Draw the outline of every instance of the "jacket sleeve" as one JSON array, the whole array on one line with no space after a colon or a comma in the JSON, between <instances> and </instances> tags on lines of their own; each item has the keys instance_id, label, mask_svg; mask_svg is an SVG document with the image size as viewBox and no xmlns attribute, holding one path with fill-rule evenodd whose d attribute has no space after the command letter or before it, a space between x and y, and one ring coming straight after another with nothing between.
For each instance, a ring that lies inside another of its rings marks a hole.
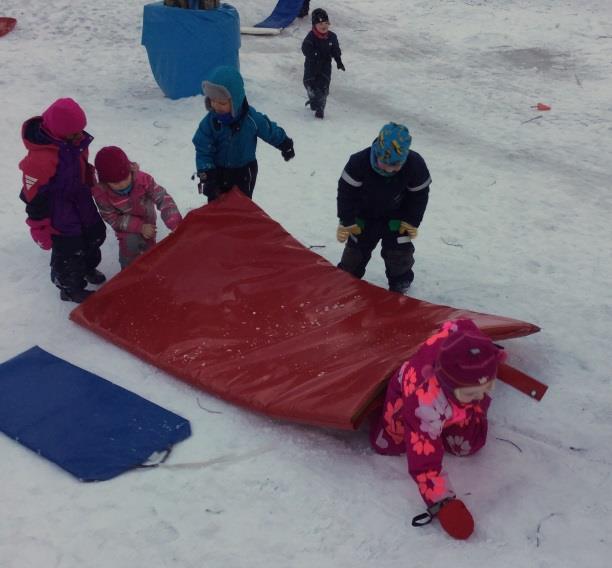
<instances>
[{"instance_id":1,"label":"jacket sleeve","mask_svg":"<svg viewBox=\"0 0 612 568\"><path fill-rule=\"evenodd\" d=\"M418 228L422 220L428 203L429 195L429 187L431 183L431 177L424 160L420 155L415 155L415 159L411 167L414 171L414 174L410 176L409 182L405 190L404 197L400 209L400 213L403 220Z\"/></svg>"},{"instance_id":2,"label":"jacket sleeve","mask_svg":"<svg viewBox=\"0 0 612 568\"><path fill-rule=\"evenodd\" d=\"M124 233L140 233L143 225L141 218L128 214L124 214L112 204L108 198L106 186L98 184L92 190L95 201L102 219L113 228L115 232ZM129 200L129 196L125 196L125 200Z\"/></svg>"},{"instance_id":3,"label":"jacket sleeve","mask_svg":"<svg viewBox=\"0 0 612 568\"><path fill-rule=\"evenodd\" d=\"M355 160L351 157L345 167L338 182L337 201L337 214L341 224L345 226L349 226L355 224L358 210L359 196L363 186L363 176Z\"/></svg>"},{"instance_id":4,"label":"jacket sleeve","mask_svg":"<svg viewBox=\"0 0 612 568\"><path fill-rule=\"evenodd\" d=\"M196 155L196 168L198 172L215 168L214 158L216 145L210 121L210 114L207 114L200 123L192 140L195 147Z\"/></svg>"},{"instance_id":5,"label":"jacket sleeve","mask_svg":"<svg viewBox=\"0 0 612 568\"><path fill-rule=\"evenodd\" d=\"M334 33L331 50L331 55L338 65L342 63L341 56L342 55L337 36Z\"/></svg>"},{"instance_id":6,"label":"jacket sleeve","mask_svg":"<svg viewBox=\"0 0 612 568\"><path fill-rule=\"evenodd\" d=\"M42 201L47 202L47 198L46 194L53 189L52 180L57 168L57 156L49 152L29 152L27 156L19 163L19 167L22 172L22 182L21 199L27 204L34 202L38 196L43 197ZM38 219L49 216L49 212L39 211L34 212ZM31 217L30 212L26 206L27 215ZM35 205L33 209L38 209Z\"/></svg>"},{"instance_id":7,"label":"jacket sleeve","mask_svg":"<svg viewBox=\"0 0 612 568\"><path fill-rule=\"evenodd\" d=\"M287 135L283 128L282 128L272 121L264 114L260 113L251 107L249 110L249 114L256 124L257 132L257 136L274 147L278 148L286 140Z\"/></svg>"},{"instance_id":8,"label":"jacket sleeve","mask_svg":"<svg viewBox=\"0 0 612 568\"><path fill-rule=\"evenodd\" d=\"M302 52L306 58L310 58L312 59L317 58L318 54L315 43L313 37L312 32L310 32L303 41L302 46Z\"/></svg>"},{"instance_id":9,"label":"jacket sleeve","mask_svg":"<svg viewBox=\"0 0 612 568\"><path fill-rule=\"evenodd\" d=\"M426 187L413 192L409 190L405 198L402 203L401 214L401 219L418 228L422 221L428 203L429 193L429 186Z\"/></svg>"},{"instance_id":10,"label":"jacket sleeve","mask_svg":"<svg viewBox=\"0 0 612 568\"><path fill-rule=\"evenodd\" d=\"M406 399L404 407L405 441L409 473L417 485L422 498L428 507L448 497L454 496L454 492L442 464L444 454L443 427L444 423L452 414L450 406L441 391L435 394L437 381L426 381Z\"/></svg>"},{"instance_id":11,"label":"jacket sleeve","mask_svg":"<svg viewBox=\"0 0 612 568\"><path fill-rule=\"evenodd\" d=\"M148 177L146 188L147 193L150 195L157 208L160 212L161 218L168 229L175 230L178 225L182 220L182 217L173 199L161 185L157 184L153 177L149 176Z\"/></svg>"}]
</instances>

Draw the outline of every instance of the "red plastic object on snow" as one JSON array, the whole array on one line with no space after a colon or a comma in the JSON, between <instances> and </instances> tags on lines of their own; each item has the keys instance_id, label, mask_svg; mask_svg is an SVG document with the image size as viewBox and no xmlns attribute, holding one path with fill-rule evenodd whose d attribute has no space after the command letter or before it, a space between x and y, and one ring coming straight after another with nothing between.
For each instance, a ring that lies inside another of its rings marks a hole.
<instances>
[{"instance_id":1,"label":"red plastic object on snow","mask_svg":"<svg viewBox=\"0 0 612 568\"><path fill-rule=\"evenodd\" d=\"M235 190L188 214L177 230L123 271L72 312L70 318L161 369L215 395L273 417L328 427L352 429L374 408L390 374L447 318L472 317L485 333L496 340L524 336L540 330L537 326L523 321L428 303L391 292L352 277L299 243L246 196Z\"/></svg>"},{"instance_id":2,"label":"red plastic object on snow","mask_svg":"<svg viewBox=\"0 0 612 568\"><path fill-rule=\"evenodd\" d=\"M0 17L0 37L4 36L14 29L17 22L16 18L6 17Z\"/></svg>"},{"instance_id":3,"label":"red plastic object on snow","mask_svg":"<svg viewBox=\"0 0 612 568\"><path fill-rule=\"evenodd\" d=\"M531 108L535 108L539 111L547 111L551 110L551 106L547 105L543 103L536 103L538 104L534 106Z\"/></svg>"}]
</instances>

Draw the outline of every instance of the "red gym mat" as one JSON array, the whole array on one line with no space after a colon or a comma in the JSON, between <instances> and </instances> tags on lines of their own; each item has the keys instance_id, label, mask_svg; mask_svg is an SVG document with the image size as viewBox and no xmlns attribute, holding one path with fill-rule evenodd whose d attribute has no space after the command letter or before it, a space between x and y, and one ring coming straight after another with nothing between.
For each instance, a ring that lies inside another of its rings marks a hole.
<instances>
[{"instance_id":1,"label":"red gym mat","mask_svg":"<svg viewBox=\"0 0 612 568\"><path fill-rule=\"evenodd\" d=\"M73 320L144 360L193 385L232 402L276 418L341 429L355 429L384 387L386 379L444 320L468 316L495 341L536 333L540 328L524 321L434 304L393 293L346 274L298 242L248 198L235 189L212 203L189 213L178 229L110 281L70 314Z\"/></svg>"}]
</instances>

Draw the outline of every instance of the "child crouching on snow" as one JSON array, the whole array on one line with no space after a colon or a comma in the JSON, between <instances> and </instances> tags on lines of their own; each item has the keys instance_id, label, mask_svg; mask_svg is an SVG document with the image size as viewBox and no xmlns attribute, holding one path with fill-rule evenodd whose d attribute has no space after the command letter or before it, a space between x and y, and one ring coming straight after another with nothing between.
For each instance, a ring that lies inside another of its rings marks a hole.
<instances>
[{"instance_id":1,"label":"child crouching on snow","mask_svg":"<svg viewBox=\"0 0 612 568\"><path fill-rule=\"evenodd\" d=\"M442 465L445 450L459 456L472 455L485 445L487 433L487 413L499 363L504 359L505 353L480 331L471 319L445 322L440 331L426 340L415 354L403 364L390 380L381 416L371 422L370 443L378 453L389 455L407 454L409 473L417 484L420 493L428 508L428 512L413 519L413 526L427 523L437 516L445 530L454 538L467 539L473 531L475 521L462 501L457 498Z\"/></svg>"},{"instance_id":2,"label":"child crouching on snow","mask_svg":"<svg viewBox=\"0 0 612 568\"><path fill-rule=\"evenodd\" d=\"M136 257L153 247L156 242L156 208L160 211L162 219L169 230L174 231L182 219L174 201L164 188L156 183L152 176L140 170L137 164L130 161L122 149L114 146L110 146L101 149L96 155L95 166L98 174L99 182L93 189L93 195L102 217L115 231L119 244L119 261L122 269L129 265Z\"/></svg>"},{"instance_id":3,"label":"child crouching on snow","mask_svg":"<svg viewBox=\"0 0 612 568\"><path fill-rule=\"evenodd\" d=\"M292 159L295 155L292 139L288 137L284 130L265 115L259 112L247 102L242 76L235 68L228 66L216 67L208 79L202 83L206 109L209 111L201 121L192 140L196 151L196 167L199 180L198 190L207 196L209 202L236 186L251 199L255 185L258 171L256 156L257 138L261 139L280 150L285 161Z\"/></svg>"}]
</instances>

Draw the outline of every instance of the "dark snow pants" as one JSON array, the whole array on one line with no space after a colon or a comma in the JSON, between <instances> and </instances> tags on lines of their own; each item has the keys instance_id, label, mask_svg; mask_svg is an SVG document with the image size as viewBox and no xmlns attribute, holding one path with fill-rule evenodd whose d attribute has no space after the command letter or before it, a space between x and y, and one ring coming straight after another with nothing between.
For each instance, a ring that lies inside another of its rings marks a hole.
<instances>
[{"instance_id":1,"label":"dark snow pants","mask_svg":"<svg viewBox=\"0 0 612 568\"><path fill-rule=\"evenodd\" d=\"M116 237L118 237L119 247L119 262L122 270L130 264L139 256L151 248L157 243L155 238L146 239L139 233L122 233Z\"/></svg>"},{"instance_id":2,"label":"dark snow pants","mask_svg":"<svg viewBox=\"0 0 612 568\"><path fill-rule=\"evenodd\" d=\"M324 75L315 75L314 77L306 79L303 82L307 92L310 106L313 111L318 111L316 110L324 111L325 108L330 86L331 78Z\"/></svg>"},{"instance_id":3,"label":"dark snow pants","mask_svg":"<svg viewBox=\"0 0 612 568\"><path fill-rule=\"evenodd\" d=\"M217 167L215 171L217 176L217 186L213 194L207 194L208 202L210 202L217 198L220 194L227 192L236 185L247 197L252 198L253 193L256 182L258 171L258 162L255 160L239 168L229 168Z\"/></svg>"},{"instance_id":4,"label":"dark snow pants","mask_svg":"<svg viewBox=\"0 0 612 568\"><path fill-rule=\"evenodd\" d=\"M412 268L414 264L414 246L409 238L389 229L388 220L375 220L367 219L361 234L357 236L351 236L347 242L338 267L356 277L361 279L365 273L366 267L377 244L381 241L381 255L385 264L385 271L390 290L397 291L402 291L408 287L414 278Z\"/></svg>"},{"instance_id":5,"label":"dark snow pants","mask_svg":"<svg viewBox=\"0 0 612 568\"><path fill-rule=\"evenodd\" d=\"M52 235L51 272L51 281L59 288L69 293L84 289L88 285L84 277L101 263L101 253L100 248L105 239L106 231L104 223L100 220L97 224L84 230L81 236Z\"/></svg>"}]
</instances>

